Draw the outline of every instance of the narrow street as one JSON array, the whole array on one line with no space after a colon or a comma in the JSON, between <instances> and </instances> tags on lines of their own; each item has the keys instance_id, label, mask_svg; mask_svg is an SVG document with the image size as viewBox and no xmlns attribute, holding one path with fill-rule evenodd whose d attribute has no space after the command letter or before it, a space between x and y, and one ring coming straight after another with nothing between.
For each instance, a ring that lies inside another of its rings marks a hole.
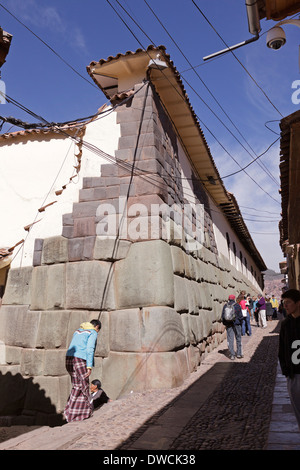
<instances>
[{"instance_id":1,"label":"narrow street","mask_svg":"<svg viewBox=\"0 0 300 470\"><path fill-rule=\"evenodd\" d=\"M271 321L265 330L252 325L253 334L242 338L244 359L232 361L227 357L227 346L225 341L206 357L198 369L177 389L155 390L142 393L133 393L119 400L113 401L96 410L92 418L86 421L72 423L56 428L42 427L1 443L0 450L116 450L120 451L149 450L237 450L300 449L300 436L287 398L284 380L275 388L278 375L277 356L279 321ZM277 422L272 423L273 414Z\"/></svg>"}]
</instances>

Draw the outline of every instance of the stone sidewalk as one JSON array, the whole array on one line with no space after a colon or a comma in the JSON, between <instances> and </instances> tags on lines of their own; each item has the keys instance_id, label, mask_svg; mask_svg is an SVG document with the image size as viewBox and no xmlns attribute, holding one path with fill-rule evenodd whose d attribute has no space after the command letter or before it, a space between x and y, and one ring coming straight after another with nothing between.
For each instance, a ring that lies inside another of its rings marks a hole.
<instances>
[{"instance_id":1,"label":"stone sidewalk","mask_svg":"<svg viewBox=\"0 0 300 470\"><path fill-rule=\"evenodd\" d=\"M0 450L116 450L120 451L157 450L175 451L180 450L281 450L300 449L300 435L293 419L284 383L277 366L277 358L279 321L271 321L265 330L252 325L253 334L242 338L244 358L232 361L228 358L226 341L224 342L204 359L199 368L177 389L155 390L142 393L133 393L128 396L105 405L94 413L93 417L82 422L69 423L61 427L52 428L41 427L0 443Z\"/></svg>"}]
</instances>

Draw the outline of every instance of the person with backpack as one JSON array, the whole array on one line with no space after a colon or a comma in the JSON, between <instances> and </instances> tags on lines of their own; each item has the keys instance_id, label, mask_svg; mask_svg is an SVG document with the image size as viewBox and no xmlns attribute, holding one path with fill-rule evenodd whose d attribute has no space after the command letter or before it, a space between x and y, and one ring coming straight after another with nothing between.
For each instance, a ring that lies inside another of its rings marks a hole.
<instances>
[{"instance_id":1,"label":"person with backpack","mask_svg":"<svg viewBox=\"0 0 300 470\"><path fill-rule=\"evenodd\" d=\"M239 358L243 358L242 351L242 346L241 337L243 320L243 316L241 306L235 302L235 295L231 294L228 298L228 302L223 306L222 315L222 323L225 325L227 334L227 342L231 360L235 360L235 357ZM237 351L235 355L234 338L236 341L236 345Z\"/></svg>"}]
</instances>

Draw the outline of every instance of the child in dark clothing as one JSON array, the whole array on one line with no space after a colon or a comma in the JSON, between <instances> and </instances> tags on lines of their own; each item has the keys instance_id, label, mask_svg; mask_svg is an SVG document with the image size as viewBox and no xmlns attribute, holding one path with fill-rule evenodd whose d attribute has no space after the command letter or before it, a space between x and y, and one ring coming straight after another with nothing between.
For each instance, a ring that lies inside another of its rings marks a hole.
<instances>
[{"instance_id":1,"label":"child in dark clothing","mask_svg":"<svg viewBox=\"0 0 300 470\"><path fill-rule=\"evenodd\" d=\"M100 380L96 379L91 382L90 389L90 402L92 406L93 409L96 409L100 407L105 403L109 401L111 401L101 387L101 383Z\"/></svg>"}]
</instances>

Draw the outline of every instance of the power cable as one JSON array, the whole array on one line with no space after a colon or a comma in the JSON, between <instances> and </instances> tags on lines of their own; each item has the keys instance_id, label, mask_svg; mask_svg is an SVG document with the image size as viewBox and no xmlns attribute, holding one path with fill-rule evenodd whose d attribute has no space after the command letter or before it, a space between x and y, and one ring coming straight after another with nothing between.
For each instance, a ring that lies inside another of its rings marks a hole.
<instances>
[{"instance_id":1,"label":"power cable","mask_svg":"<svg viewBox=\"0 0 300 470\"><path fill-rule=\"evenodd\" d=\"M42 203L42 206L46 203L47 199L49 196L62 169L65 163L72 146L73 142L72 142L69 147L64 158L62 163L50 188L47 193ZM24 246L29 235L29 229L28 232L20 247L13 257L12 261L15 259L20 251L21 250L23 250ZM37 218L39 214L39 212L37 212L32 224L30 225L34 225L37 221ZM22 260L23 254L20 261L22 264Z\"/></svg>"},{"instance_id":2,"label":"power cable","mask_svg":"<svg viewBox=\"0 0 300 470\"><path fill-rule=\"evenodd\" d=\"M82 75L71 65L59 54L41 38L35 33L19 19L16 16L0 3L0 7L2 8L9 14L18 22L32 34L41 42L52 52L66 65L75 73L81 78L84 80L99 91L99 89L94 83L90 82L87 78Z\"/></svg>"},{"instance_id":3,"label":"power cable","mask_svg":"<svg viewBox=\"0 0 300 470\"><path fill-rule=\"evenodd\" d=\"M127 101L131 100L133 96L137 93L143 88L144 83L139 89L132 93L121 102L107 109L98 112L92 115L82 118L77 118L72 120L61 122L50 122L41 116L38 115L20 103L16 100L5 94L5 95L0 91L0 96L5 96L7 101L14 105L23 111L29 114L41 122L36 123L28 123L16 118L12 117L6 117L0 116L0 119L5 122L8 122L16 126L21 127L25 129L46 128L51 128L57 126L62 126L77 123L81 123L87 120L92 119L98 119L116 110L119 106L124 105Z\"/></svg>"},{"instance_id":4,"label":"power cable","mask_svg":"<svg viewBox=\"0 0 300 470\"><path fill-rule=\"evenodd\" d=\"M265 127L273 133L280 136L280 133L278 133L266 125L269 123L274 122L280 122L280 120L268 120L270 121L266 121L265 126Z\"/></svg>"},{"instance_id":5,"label":"power cable","mask_svg":"<svg viewBox=\"0 0 300 470\"><path fill-rule=\"evenodd\" d=\"M227 175L223 176L222 179L224 179L228 177L232 176L238 173L239 173L247 168L256 161L257 161L257 159L262 157L265 153L267 153L272 146L276 143L277 143L280 138L278 138L271 144L269 146L265 151L256 157L253 161L249 163L240 170L237 171Z\"/></svg>"},{"instance_id":6,"label":"power cable","mask_svg":"<svg viewBox=\"0 0 300 470\"><path fill-rule=\"evenodd\" d=\"M52 124L47 121L42 117L33 112L15 100L9 97L8 98L12 103L13 104L29 113L33 116L40 119L42 121L48 125L48 127L53 127L53 122ZM261 189L273 199L277 202L274 198L261 187L252 177L245 172ZM114 161L114 159L112 156L108 156L106 153L104 158L106 158L113 159L109 161ZM123 161L122 163L118 163L121 165L127 169L128 169L128 165L124 165ZM84 145L88 147L87 148L91 149L91 143L89 147L85 142ZM59 132L66 132L61 130L63 129L58 129ZM206 180L204 180L198 179L202 182L206 182ZM136 93L145 85L143 84L140 89L137 90ZM132 96L127 98L123 101L125 101L132 97ZM104 156L104 152L102 152L101 156ZM254 162L250 162L247 166L249 166L249 165ZM66 133L67 136L70 137L69 134ZM244 171L242 167L240 171ZM236 162L240 167L241 167L238 162ZM228 177L232 175L230 175L225 176ZM275 142L271 144L272 146ZM264 153L266 153L267 149ZM236 174L237 172L233 173Z\"/></svg>"},{"instance_id":7,"label":"power cable","mask_svg":"<svg viewBox=\"0 0 300 470\"><path fill-rule=\"evenodd\" d=\"M244 206L240 205L241 208L245 208L251 210L253 210L257 211L258 210L257 208L253 208L246 206ZM260 208L259 207L259 212L263 212L271 214L275 215L274 214L274 213L270 211L264 210L263 210Z\"/></svg>"},{"instance_id":8,"label":"power cable","mask_svg":"<svg viewBox=\"0 0 300 470\"><path fill-rule=\"evenodd\" d=\"M115 159L111 156L107 154L106 154L95 146L92 145L83 141L82 144L84 146L90 150L95 152L95 150L99 152L102 157L105 157L109 159L109 161L116 163ZM9 98L13 104L20 107L20 105L22 109L24 109L32 115L41 119L42 121L47 123L47 121L43 118L42 117L37 115L31 111L26 108L15 100ZM61 129L57 128L56 130L59 132L63 133L68 137L74 139L74 137L69 135L67 132ZM131 167L132 169L132 164L124 164L124 162L120 163L121 162L117 162L117 164L122 165L127 169ZM147 180L152 182L152 183L157 185L157 181L152 179L149 180L149 175ZM141 88L144 86L143 84ZM138 92L140 89L136 91Z\"/></svg>"},{"instance_id":9,"label":"power cable","mask_svg":"<svg viewBox=\"0 0 300 470\"><path fill-rule=\"evenodd\" d=\"M187 57L174 39L163 24L162 22L148 3L147 0L144 0L144 2L150 10L166 33L172 41L188 63L194 72L206 89L225 115L230 122L252 151L257 157L256 153L247 141L246 139L232 120L228 114L207 85L192 65ZM227 130L239 143L249 155L253 158L249 151L243 145L223 122L212 110L196 91L192 88L194 92L199 98L210 110L219 121L224 125ZM278 186L279 185L277 181L269 171L268 169L264 169L262 168L263 164L258 161L258 164ZM189 82L183 77L183 78L190 87Z\"/></svg>"},{"instance_id":10,"label":"power cable","mask_svg":"<svg viewBox=\"0 0 300 470\"><path fill-rule=\"evenodd\" d=\"M50 46L43 40L37 35L28 27L20 20L6 8L1 4L0 5L0 6L8 13L17 21L30 32L47 47L68 66L76 73L82 78L86 80L87 82L93 86L98 89L98 87L93 84L80 74L68 63ZM132 30L130 30L131 34L133 34L136 40L139 42L138 38L135 36ZM51 125L60 125L63 123L51 123ZM119 15L118 15L125 25L128 27L128 26ZM145 0L144 0L147 5L151 10L154 13L153 11ZM108 2L113 9L117 13L113 6L112 6L110 2ZM122 6L118 1L117 3L124 9ZM150 41L151 42L152 42L150 38L146 35ZM223 110L226 115L230 119L224 110ZM145 49L143 45L141 46ZM144 34L146 34L145 31ZM221 109L223 109L222 106ZM49 125L48 122L47 125ZM199 78L202 80L200 77Z\"/></svg>"},{"instance_id":11,"label":"power cable","mask_svg":"<svg viewBox=\"0 0 300 470\"><path fill-rule=\"evenodd\" d=\"M282 113L281 113L268 96L262 88L257 82L247 69L237 57L231 49L230 51L231 53L238 62L242 67L251 79L263 94L275 110L279 113L281 117L283 117ZM203 12L199 7L194 0L191 0L192 2L203 17L205 20L210 26L218 36L228 49L230 47L225 41L212 24Z\"/></svg>"},{"instance_id":12,"label":"power cable","mask_svg":"<svg viewBox=\"0 0 300 470\"><path fill-rule=\"evenodd\" d=\"M141 43L128 25L113 6L109 0L106 0L126 27L131 33L138 42L143 49L146 50L142 43ZM217 138L205 124L201 121L199 117L197 116L198 120L203 123L203 124L213 137L219 144L223 149L235 162L240 168L242 168L241 166L220 142ZM263 188L257 182L254 178L253 178L244 170L245 174L266 194L278 204L280 204L280 202L278 201L272 196ZM174 88L181 98L181 99L185 100L184 99L175 88L174 86L168 79L163 72L163 70L160 70L160 71L166 80L167 79L172 87L174 87ZM150 58L151 60L151 56L148 54Z\"/></svg>"},{"instance_id":13,"label":"power cable","mask_svg":"<svg viewBox=\"0 0 300 470\"><path fill-rule=\"evenodd\" d=\"M278 233L276 232L253 232L255 231L249 233L255 234L266 235L277 235L278 237Z\"/></svg>"},{"instance_id":14,"label":"power cable","mask_svg":"<svg viewBox=\"0 0 300 470\"><path fill-rule=\"evenodd\" d=\"M61 123L49 123L41 117L36 115L35 113L31 112L32 116L38 117L47 124L37 123L27 123L19 119L11 117L6 117L0 116L0 119L26 129L45 127L50 128L80 121L84 120L85 118L68 121ZM266 150L259 155L254 160L250 162L244 167L237 171L227 175L220 177L220 180L232 176L241 172L254 163L257 159L262 157L279 139L276 139ZM15 100L13 100L8 96L8 100L18 107L22 107L20 108L24 110L24 106L19 103ZM112 112L115 108L124 104L127 100L131 99L133 94L108 111ZM176 179L185 180L195 180L195 178L177 177L173 176L174 180ZM105 111L92 115L85 119L92 118L92 119L107 112ZM210 182L210 180L196 178L199 182ZM114 157L103 152L107 158L108 157L114 161ZM141 88L136 91L136 93L139 92ZM144 171L146 170L137 169L140 171ZM127 165L131 165L130 163L126 164ZM100 153L102 151L99 149Z\"/></svg>"}]
</instances>

